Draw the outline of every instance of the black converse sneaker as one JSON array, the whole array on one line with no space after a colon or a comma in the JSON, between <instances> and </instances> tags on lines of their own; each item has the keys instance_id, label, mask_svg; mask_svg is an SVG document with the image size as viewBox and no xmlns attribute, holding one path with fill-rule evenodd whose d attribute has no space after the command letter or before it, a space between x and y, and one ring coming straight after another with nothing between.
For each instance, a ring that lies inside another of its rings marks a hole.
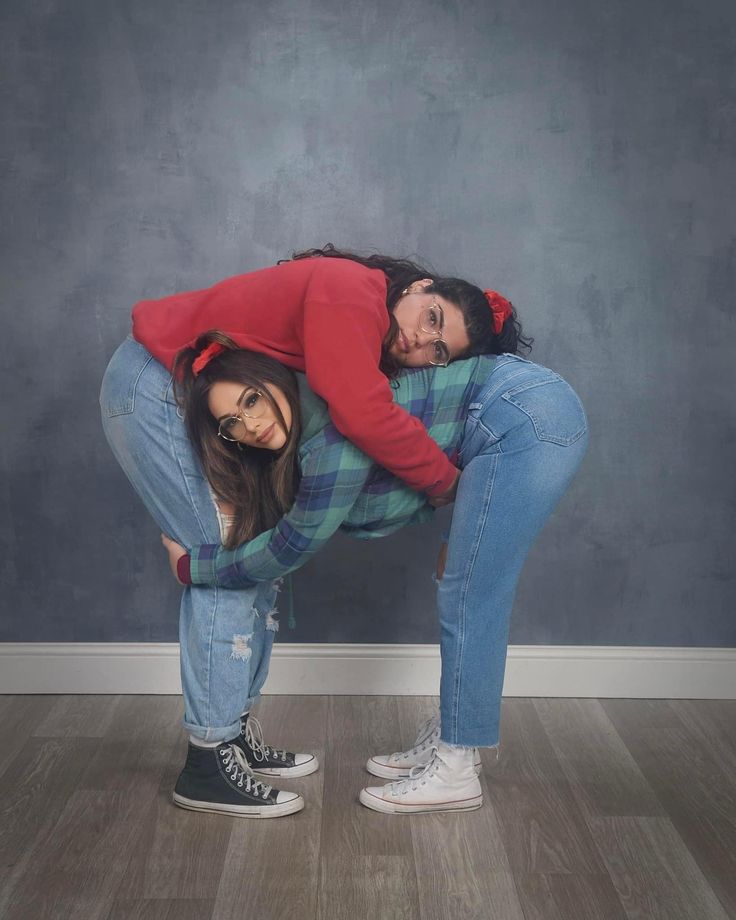
<instances>
[{"instance_id":1,"label":"black converse sneaker","mask_svg":"<svg viewBox=\"0 0 736 920\"><path fill-rule=\"evenodd\" d=\"M319 766L317 758L311 754L294 753L274 748L264 743L261 725L255 717L246 712L241 718L241 732L231 743L237 745L244 755L252 771L261 775L285 777L301 777L315 772Z\"/></svg>"},{"instance_id":2,"label":"black converse sneaker","mask_svg":"<svg viewBox=\"0 0 736 920\"><path fill-rule=\"evenodd\" d=\"M297 812L304 808L304 799L296 793L277 790L255 778L239 746L230 740L211 748L198 747L190 742L185 766L177 781L172 799L176 805L187 809L248 817L267 818L283 816Z\"/></svg>"}]
</instances>

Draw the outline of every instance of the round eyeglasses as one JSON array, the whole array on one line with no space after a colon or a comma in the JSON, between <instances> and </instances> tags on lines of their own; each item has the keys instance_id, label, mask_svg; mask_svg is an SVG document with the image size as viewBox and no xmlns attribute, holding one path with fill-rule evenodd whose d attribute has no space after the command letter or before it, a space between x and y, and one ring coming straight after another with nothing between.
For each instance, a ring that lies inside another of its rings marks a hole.
<instances>
[{"instance_id":1,"label":"round eyeglasses","mask_svg":"<svg viewBox=\"0 0 736 920\"><path fill-rule=\"evenodd\" d=\"M447 367L451 361L449 349L446 344L440 338L424 346L423 351L426 356L428 363L433 366L442 367Z\"/></svg>"},{"instance_id":2,"label":"round eyeglasses","mask_svg":"<svg viewBox=\"0 0 736 920\"><path fill-rule=\"evenodd\" d=\"M218 430L218 436L227 441L234 442L240 441L247 435L248 431L245 419L257 419L264 414L268 406L268 400L260 390L249 390L238 400L237 415L225 417L220 420Z\"/></svg>"},{"instance_id":3,"label":"round eyeglasses","mask_svg":"<svg viewBox=\"0 0 736 920\"><path fill-rule=\"evenodd\" d=\"M451 357L448 346L441 337L444 326L444 313L439 303L435 300L429 306L422 309L419 315L419 328L424 332L437 336L435 340L426 344L423 350L430 365L445 367L449 365Z\"/></svg>"}]
</instances>

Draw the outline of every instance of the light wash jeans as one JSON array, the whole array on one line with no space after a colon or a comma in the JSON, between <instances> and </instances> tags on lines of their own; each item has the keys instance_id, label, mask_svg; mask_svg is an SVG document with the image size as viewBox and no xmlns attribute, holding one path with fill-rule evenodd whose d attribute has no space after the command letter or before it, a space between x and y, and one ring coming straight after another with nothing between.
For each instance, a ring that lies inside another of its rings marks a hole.
<instances>
[{"instance_id":1,"label":"light wash jeans","mask_svg":"<svg viewBox=\"0 0 736 920\"><path fill-rule=\"evenodd\" d=\"M221 542L221 520L217 506L189 440L173 395L171 375L131 336L114 353L102 381L100 400L104 432L116 459L162 531L184 546ZM227 741L238 735L240 714L252 708L266 679L277 622L273 611L278 584L265 581L256 588L237 590L203 586L186 587L182 595L179 625L181 677L185 705L184 726L191 735L209 742Z\"/></svg>"},{"instance_id":2,"label":"light wash jeans","mask_svg":"<svg viewBox=\"0 0 736 920\"><path fill-rule=\"evenodd\" d=\"M499 718L511 612L521 569L532 544L574 476L587 447L588 433L585 412L574 390L555 372L512 355L501 355L483 389L469 409L460 447L461 477L453 513L444 578L438 581L438 602L441 631L441 741L468 746L497 746L499 739Z\"/></svg>"}]
</instances>

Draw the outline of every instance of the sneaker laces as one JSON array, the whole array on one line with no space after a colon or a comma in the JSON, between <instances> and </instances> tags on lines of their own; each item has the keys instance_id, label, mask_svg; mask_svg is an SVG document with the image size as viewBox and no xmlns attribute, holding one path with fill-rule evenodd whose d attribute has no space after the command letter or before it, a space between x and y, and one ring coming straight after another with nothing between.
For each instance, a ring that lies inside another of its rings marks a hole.
<instances>
[{"instance_id":1,"label":"sneaker laces","mask_svg":"<svg viewBox=\"0 0 736 920\"><path fill-rule=\"evenodd\" d=\"M429 778L435 774L439 768L441 763L444 763L439 754L437 745L433 744L431 747L431 756L428 762L424 764L417 765L411 768L408 778L390 783L392 794L404 794L410 790L414 791Z\"/></svg>"},{"instance_id":2,"label":"sneaker laces","mask_svg":"<svg viewBox=\"0 0 736 920\"><path fill-rule=\"evenodd\" d=\"M228 745L219 749L225 768L226 773L232 781L242 788L256 796L262 796L265 800L273 787L257 779L253 773L241 749L236 745Z\"/></svg>"},{"instance_id":3,"label":"sneaker laces","mask_svg":"<svg viewBox=\"0 0 736 920\"><path fill-rule=\"evenodd\" d=\"M252 716L248 716L245 726L245 737L246 741L252 750L257 761L265 761L273 754L276 759L286 762L286 750L278 750L264 743L262 728L258 720Z\"/></svg>"},{"instance_id":4,"label":"sneaker laces","mask_svg":"<svg viewBox=\"0 0 736 920\"><path fill-rule=\"evenodd\" d=\"M390 755L389 760L394 759L394 760L407 759L412 755L416 755L427 750L429 740L439 727L440 721L438 716L432 716L424 722L420 728L413 748L409 751L398 751Z\"/></svg>"}]
</instances>

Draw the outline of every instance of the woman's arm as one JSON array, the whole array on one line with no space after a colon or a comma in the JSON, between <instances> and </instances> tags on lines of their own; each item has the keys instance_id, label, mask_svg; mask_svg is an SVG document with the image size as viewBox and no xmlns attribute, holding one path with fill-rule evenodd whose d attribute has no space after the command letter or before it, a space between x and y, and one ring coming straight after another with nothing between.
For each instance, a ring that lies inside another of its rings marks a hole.
<instances>
[{"instance_id":1,"label":"woman's arm","mask_svg":"<svg viewBox=\"0 0 736 920\"><path fill-rule=\"evenodd\" d=\"M385 304L376 305L375 291L349 290L350 300L325 302L311 300L305 305L304 326L304 349L307 379L313 390L327 402L332 421L343 436L356 445L375 461L415 489L434 497L448 494L456 482L458 471L428 434L423 424L394 402L389 381L379 369L382 341L386 331Z\"/></svg>"},{"instance_id":2,"label":"woman's arm","mask_svg":"<svg viewBox=\"0 0 736 920\"><path fill-rule=\"evenodd\" d=\"M179 556L186 551L171 541L165 543L175 575L183 583L208 584L237 589L280 577L304 565L338 529L349 513L370 474L372 466L371 459L342 438L330 425L315 440L315 446L306 450L301 459L302 478L293 506L274 527L231 551L215 544L205 544L190 548L188 573L180 567ZM188 582L180 576L189 574Z\"/></svg>"},{"instance_id":3,"label":"woman's arm","mask_svg":"<svg viewBox=\"0 0 736 920\"><path fill-rule=\"evenodd\" d=\"M197 583L214 583L229 587L241 587L282 575L303 565L350 516L349 526L355 536L383 535L417 520L425 506L422 497L389 477L385 470L375 470L369 458L343 439L333 426L329 425L302 447L302 479L295 505L274 529L230 552L212 544L193 548L191 569ZM439 447L454 455L463 430L469 401L493 371L494 358L474 358L458 362L443 370L415 370L402 376L396 395L403 405L417 412ZM189 572L178 570L180 581L188 581ZM176 545L173 563L185 551Z\"/></svg>"},{"instance_id":4,"label":"woman's arm","mask_svg":"<svg viewBox=\"0 0 736 920\"><path fill-rule=\"evenodd\" d=\"M161 538L162 543L168 554L170 567L173 575L179 584L186 585L190 583L188 572L188 561L186 564L186 571L180 571L180 566L183 566L183 560L189 558L185 548L166 535L162 533Z\"/></svg>"}]
</instances>

